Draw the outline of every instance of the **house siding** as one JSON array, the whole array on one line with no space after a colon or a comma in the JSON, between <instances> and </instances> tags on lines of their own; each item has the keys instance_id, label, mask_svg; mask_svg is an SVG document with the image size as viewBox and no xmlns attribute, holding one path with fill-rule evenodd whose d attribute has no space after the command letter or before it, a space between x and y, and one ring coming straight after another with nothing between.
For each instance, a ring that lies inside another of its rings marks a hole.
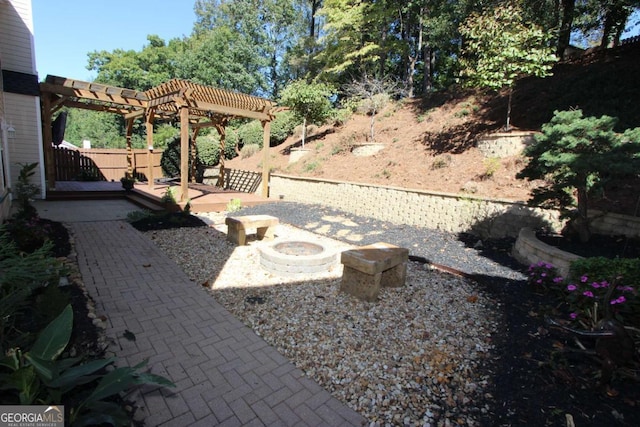
<instances>
[{"instance_id":1,"label":"house siding","mask_svg":"<svg viewBox=\"0 0 640 427\"><path fill-rule=\"evenodd\" d=\"M14 87L0 87L0 122L3 126L2 139L6 181L3 189L0 184L0 221L8 217L10 206L10 197L6 197L8 188L14 187L20 171L20 164L37 162L41 166L36 170L31 182L41 187L40 198L46 198L40 110L40 98L32 91L19 90L22 86L16 84L33 79L37 82L37 77L34 47L32 8L31 0L0 0L0 71ZM15 129L15 137L9 139L6 130L9 125Z\"/></svg>"},{"instance_id":2,"label":"house siding","mask_svg":"<svg viewBox=\"0 0 640 427\"><path fill-rule=\"evenodd\" d=\"M40 126L33 125L40 122L39 97L15 94L4 92L5 105L11 105L11 110L7 109L5 116L5 120L15 128L15 138L8 140L10 164L8 166L10 170L10 186L14 187L20 171L20 164L39 162L40 167L44 164L41 146L41 135ZM44 176L42 168L38 168L35 175L32 178L32 182L44 189ZM40 197L44 198L45 194L41 192Z\"/></svg>"},{"instance_id":3,"label":"house siding","mask_svg":"<svg viewBox=\"0 0 640 427\"><path fill-rule=\"evenodd\" d=\"M33 33L33 25L31 0L12 0L8 1L0 1L0 58L2 58L2 68L23 73L36 74Z\"/></svg>"}]
</instances>

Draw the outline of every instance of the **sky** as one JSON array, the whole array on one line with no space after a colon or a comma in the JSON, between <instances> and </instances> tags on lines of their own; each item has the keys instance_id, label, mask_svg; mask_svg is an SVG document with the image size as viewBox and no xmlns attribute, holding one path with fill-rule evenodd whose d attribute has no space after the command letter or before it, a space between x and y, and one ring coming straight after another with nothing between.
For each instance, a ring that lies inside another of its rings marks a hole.
<instances>
[{"instance_id":1,"label":"sky","mask_svg":"<svg viewBox=\"0 0 640 427\"><path fill-rule=\"evenodd\" d=\"M140 51L147 43L147 35L156 34L166 41L190 35L195 21L195 15L193 11L194 0L32 0L35 39L36 65L40 82L49 74L79 80L90 81L95 78L95 72L86 69L88 62L88 52L121 49Z\"/></svg>"}]
</instances>

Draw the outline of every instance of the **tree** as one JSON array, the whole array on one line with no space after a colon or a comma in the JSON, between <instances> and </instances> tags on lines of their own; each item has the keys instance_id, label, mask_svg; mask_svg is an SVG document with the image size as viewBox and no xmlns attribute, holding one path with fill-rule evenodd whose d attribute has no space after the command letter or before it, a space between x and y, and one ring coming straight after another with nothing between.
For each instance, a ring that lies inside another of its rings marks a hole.
<instances>
[{"instance_id":1,"label":"tree","mask_svg":"<svg viewBox=\"0 0 640 427\"><path fill-rule=\"evenodd\" d=\"M226 26L220 26L192 37L185 42L186 50L177 60L175 76L202 84L252 94L264 93L267 89L266 81L260 71L266 64L265 59L257 54L250 40Z\"/></svg>"},{"instance_id":2,"label":"tree","mask_svg":"<svg viewBox=\"0 0 640 427\"><path fill-rule=\"evenodd\" d=\"M559 209L563 218L569 218L570 230L575 230L583 243L590 239L588 208L588 201L591 194L609 179L630 174L637 174L640 158L640 128L627 130L622 135L613 131L617 119L608 116L596 117L583 117L581 109L571 111L556 111L551 121L542 126L542 134L536 137L536 142L525 149L524 154L529 161L516 178L532 180L545 179L545 185L533 190L530 204L547 208Z\"/></svg>"},{"instance_id":3,"label":"tree","mask_svg":"<svg viewBox=\"0 0 640 427\"><path fill-rule=\"evenodd\" d=\"M281 85L288 80L287 68L282 61L303 36L307 28L302 0L197 0L195 7L197 19L194 29L195 34L200 37L222 28L227 28L235 37L234 43L241 42L252 51L252 57L245 58L251 65L260 60L260 66L257 71L260 76L258 80L264 82L262 94L277 97ZM221 55L227 49L234 50L236 46L232 43L222 49ZM238 65L245 65L240 60Z\"/></svg>"},{"instance_id":4,"label":"tree","mask_svg":"<svg viewBox=\"0 0 640 427\"><path fill-rule=\"evenodd\" d=\"M333 90L331 86L323 83L307 83L301 80L290 83L282 92L281 101L283 105L290 107L297 119L302 120L302 147L304 148L306 133L306 127L308 122L322 124L330 115L332 108L330 98L333 94Z\"/></svg>"},{"instance_id":5,"label":"tree","mask_svg":"<svg viewBox=\"0 0 640 427\"><path fill-rule=\"evenodd\" d=\"M614 47L619 45L621 37L630 19L640 6L640 0L562 0L564 11L563 16L567 15L567 10L565 3L571 8L572 20L569 24L562 27L558 50L568 45L570 36L582 39L581 43L593 47L598 45L602 48Z\"/></svg>"},{"instance_id":6,"label":"tree","mask_svg":"<svg viewBox=\"0 0 640 427\"><path fill-rule=\"evenodd\" d=\"M529 24L523 20L521 11L518 7L508 4L482 14L472 13L459 30L464 38L465 47L462 62L463 71L462 76L468 78L468 85L496 90L508 88L508 101L505 130L510 130L511 103L513 88L517 78L530 75L544 77L549 75L553 63L556 59L549 44L550 36L538 26Z\"/></svg>"},{"instance_id":7,"label":"tree","mask_svg":"<svg viewBox=\"0 0 640 427\"><path fill-rule=\"evenodd\" d=\"M360 80L356 80L352 82L345 87L345 93L352 98L360 100L363 108L370 117L370 142L375 142L375 133L374 128L376 115L392 98L405 96L405 90L395 80L374 78L364 75Z\"/></svg>"},{"instance_id":8,"label":"tree","mask_svg":"<svg viewBox=\"0 0 640 427\"><path fill-rule=\"evenodd\" d=\"M96 81L102 83L125 88L144 91L160 84L176 76L175 65L177 57L182 54L184 48L180 39L173 39L168 44L162 39L155 35L148 35L146 39L150 42L140 51L117 49L111 52L105 51L94 51L89 53L88 68L97 72Z\"/></svg>"}]
</instances>

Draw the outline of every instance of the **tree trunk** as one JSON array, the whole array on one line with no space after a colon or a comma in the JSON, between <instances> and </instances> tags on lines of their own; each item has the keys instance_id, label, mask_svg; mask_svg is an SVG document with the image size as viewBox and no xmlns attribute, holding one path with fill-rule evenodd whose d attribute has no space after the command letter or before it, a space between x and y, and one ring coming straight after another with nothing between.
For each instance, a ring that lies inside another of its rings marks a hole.
<instances>
[{"instance_id":1,"label":"tree trunk","mask_svg":"<svg viewBox=\"0 0 640 427\"><path fill-rule=\"evenodd\" d=\"M375 117L377 112L375 108L374 108L371 114L370 127L370 142L373 143L375 142L374 131Z\"/></svg>"},{"instance_id":2,"label":"tree trunk","mask_svg":"<svg viewBox=\"0 0 640 427\"><path fill-rule=\"evenodd\" d=\"M409 98L414 98L414 75L416 67L417 59L421 52L423 47L423 20L422 16L425 11L423 7L421 10L421 15L419 19L418 26L418 36L417 45L415 49L414 54L409 56L409 66L407 79L408 93Z\"/></svg>"},{"instance_id":3,"label":"tree trunk","mask_svg":"<svg viewBox=\"0 0 640 427\"><path fill-rule=\"evenodd\" d=\"M321 0L312 0L311 3L311 14L310 18L309 35L312 40L315 40L316 36L316 31L315 27L316 23L315 19L315 15L318 9L320 8Z\"/></svg>"},{"instance_id":4,"label":"tree trunk","mask_svg":"<svg viewBox=\"0 0 640 427\"><path fill-rule=\"evenodd\" d=\"M557 55L560 60L564 59L564 53L570 42L570 37L573 23L575 8L575 0L561 0L562 8L562 15L557 46Z\"/></svg>"},{"instance_id":5,"label":"tree trunk","mask_svg":"<svg viewBox=\"0 0 640 427\"><path fill-rule=\"evenodd\" d=\"M510 120L511 112L512 100L513 88L509 88L508 102L507 109L506 122L505 131L510 131Z\"/></svg>"},{"instance_id":6,"label":"tree trunk","mask_svg":"<svg viewBox=\"0 0 640 427\"><path fill-rule=\"evenodd\" d=\"M588 195L587 191L586 186L578 189L577 194L577 201L578 215L574 222L574 226L578 234L580 241L584 243L588 242L591 236L589 224L588 213Z\"/></svg>"},{"instance_id":7,"label":"tree trunk","mask_svg":"<svg viewBox=\"0 0 640 427\"><path fill-rule=\"evenodd\" d=\"M302 148L304 149L305 144L306 132L306 116L304 119L303 117L302 135Z\"/></svg>"},{"instance_id":8,"label":"tree trunk","mask_svg":"<svg viewBox=\"0 0 640 427\"><path fill-rule=\"evenodd\" d=\"M433 86L432 81L431 75L432 71L432 52L431 47L425 44L423 47L423 59L424 65L423 74L422 91L424 95L431 91Z\"/></svg>"}]
</instances>

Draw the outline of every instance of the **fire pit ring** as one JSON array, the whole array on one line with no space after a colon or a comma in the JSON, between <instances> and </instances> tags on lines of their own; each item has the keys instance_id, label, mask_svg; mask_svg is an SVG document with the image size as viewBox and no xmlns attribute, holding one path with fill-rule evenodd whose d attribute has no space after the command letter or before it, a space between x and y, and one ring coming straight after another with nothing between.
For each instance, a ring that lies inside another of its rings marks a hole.
<instances>
[{"instance_id":1,"label":"fire pit ring","mask_svg":"<svg viewBox=\"0 0 640 427\"><path fill-rule=\"evenodd\" d=\"M263 268L273 273L284 275L290 275L309 274L327 272L338 263L336 254L329 251L319 244L306 241L285 241L272 245L259 247L260 259L260 263Z\"/></svg>"}]
</instances>

